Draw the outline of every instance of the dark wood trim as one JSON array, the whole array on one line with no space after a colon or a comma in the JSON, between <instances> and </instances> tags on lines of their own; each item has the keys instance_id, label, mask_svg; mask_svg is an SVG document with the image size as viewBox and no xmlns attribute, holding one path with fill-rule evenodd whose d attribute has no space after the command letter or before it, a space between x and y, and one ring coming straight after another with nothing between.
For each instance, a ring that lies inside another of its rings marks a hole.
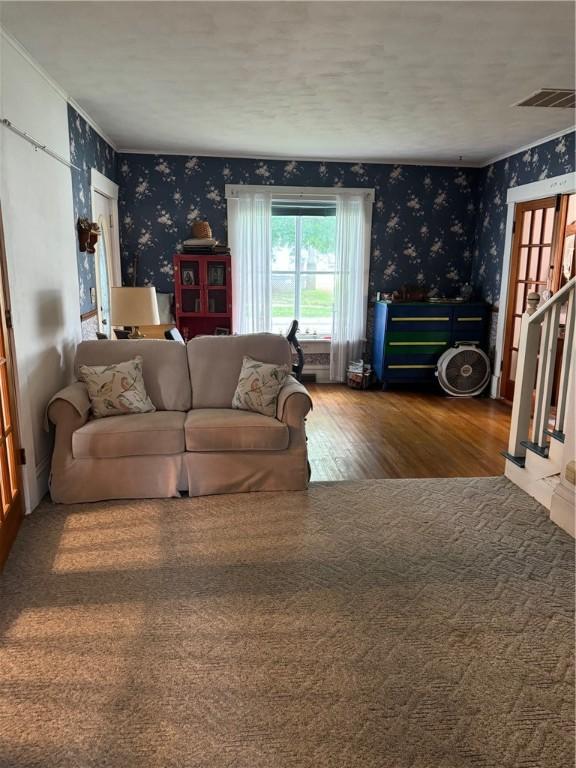
<instances>
[{"instance_id":1,"label":"dark wood trim","mask_svg":"<svg viewBox=\"0 0 576 768\"><path fill-rule=\"evenodd\" d=\"M568 211L570 198L576 193L570 193L572 194L562 195L558 211L558 216L559 224L556 238L553 249L554 271L554 284L557 290L567 282L563 274L563 258L566 238L572 234L576 234L576 224L568 222ZM572 270L572 277L574 274L576 266L573 259Z\"/></svg>"},{"instance_id":2,"label":"dark wood trim","mask_svg":"<svg viewBox=\"0 0 576 768\"><path fill-rule=\"evenodd\" d=\"M545 198L517 203L514 210L514 230L508 279L508 285L504 341L502 360L501 385L501 394L507 400L513 400L513 387L510 382L511 364L513 341L514 317L516 313L518 274L521 247L526 247L522 242L525 213L541 209L557 207L557 195ZM555 216L552 240L551 260L554 258L554 246L559 217ZM529 242L534 243L534 232L535 216L531 217ZM543 212L540 228L540 240L544 229L545 216ZM527 256L527 270L530 270L531 249L530 247ZM539 249L538 270L540 267L542 245ZM539 282L539 272L537 278L527 282L534 283Z\"/></svg>"},{"instance_id":3,"label":"dark wood trim","mask_svg":"<svg viewBox=\"0 0 576 768\"><path fill-rule=\"evenodd\" d=\"M94 309L80 315L81 322L83 322L97 316L98 312L97 308L94 308Z\"/></svg>"},{"instance_id":4,"label":"dark wood trim","mask_svg":"<svg viewBox=\"0 0 576 768\"><path fill-rule=\"evenodd\" d=\"M21 493L19 492L17 498L18 503L11 507L6 518L2 524L2 534L0 537L0 571L2 570L7 559L13 543L16 537L24 516L23 511L23 505L21 499Z\"/></svg>"},{"instance_id":5,"label":"dark wood trim","mask_svg":"<svg viewBox=\"0 0 576 768\"><path fill-rule=\"evenodd\" d=\"M18 414L16 399L16 388L13 361L14 354L13 343L13 337L7 322L7 315L10 311L10 297L6 280L7 268L1 204L0 207L0 333L4 342L5 367L7 376L8 400L8 408L10 417L12 440L12 457L16 481L16 491L6 512L1 515L2 521L0 525L0 571L4 565L24 515L24 509L22 475L19 457L21 447ZM6 441L6 459L9 446Z\"/></svg>"}]
</instances>

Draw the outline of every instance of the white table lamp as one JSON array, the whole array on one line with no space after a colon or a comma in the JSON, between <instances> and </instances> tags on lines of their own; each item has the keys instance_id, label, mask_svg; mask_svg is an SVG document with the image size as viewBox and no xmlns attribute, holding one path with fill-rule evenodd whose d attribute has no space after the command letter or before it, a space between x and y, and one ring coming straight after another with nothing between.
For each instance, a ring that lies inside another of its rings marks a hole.
<instances>
[{"instance_id":1,"label":"white table lamp","mask_svg":"<svg viewBox=\"0 0 576 768\"><path fill-rule=\"evenodd\" d=\"M139 330L140 325L156 325L160 323L155 287L111 287L111 326L132 326L131 338L141 338L142 335Z\"/></svg>"}]
</instances>

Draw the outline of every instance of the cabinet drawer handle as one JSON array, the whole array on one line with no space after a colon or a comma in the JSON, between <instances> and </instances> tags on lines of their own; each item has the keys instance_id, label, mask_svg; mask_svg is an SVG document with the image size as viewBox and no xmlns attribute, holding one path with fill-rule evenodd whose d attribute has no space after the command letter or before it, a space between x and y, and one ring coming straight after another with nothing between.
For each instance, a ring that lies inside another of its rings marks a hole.
<instances>
[{"instance_id":1,"label":"cabinet drawer handle","mask_svg":"<svg viewBox=\"0 0 576 768\"><path fill-rule=\"evenodd\" d=\"M477 322L481 321L485 318L481 317L459 317L457 318L458 322L468 322L472 321Z\"/></svg>"},{"instance_id":2,"label":"cabinet drawer handle","mask_svg":"<svg viewBox=\"0 0 576 768\"><path fill-rule=\"evenodd\" d=\"M439 316L415 317L407 317L393 317L391 322L419 322L442 321L448 321L451 319L449 317Z\"/></svg>"},{"instance_id":3,"label":"cabinet drawer handle","mask_svg":"<svg viewBox=\"0 0 576 768\"><path fill-rule=\"evenodd\" d=\"M408 341L406 342L389 342L389 346L444 346L449 343L445 341Z\"/></svg>"}]
</instances>

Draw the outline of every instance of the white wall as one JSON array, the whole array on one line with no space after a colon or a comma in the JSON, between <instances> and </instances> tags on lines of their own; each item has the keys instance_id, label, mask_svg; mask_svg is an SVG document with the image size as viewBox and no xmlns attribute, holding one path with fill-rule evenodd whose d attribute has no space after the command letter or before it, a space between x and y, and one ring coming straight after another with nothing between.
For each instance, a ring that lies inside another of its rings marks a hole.
<instances>
[{"instance_id":1,"label":"white wall","mask_svg":"<svg viewBox=\"0 0 576 768\"><path fill-rule=\"evenodd\" d=\"M35 507L47 490L51 444L43 425L45 407L51 396L71 379L71 361L74 348L80 337L79 296L70 169L41 151L34 151L31 145L5 128L0 128L0 194L4 227L9 291L12 308L18 388L18 404L21 441L27 455L27 466L23 468L26 504L28 511ZM66 99L11 41L0 34L0 115L64 157L69 159L69 140Z\"/></svg>"}]
</instances>

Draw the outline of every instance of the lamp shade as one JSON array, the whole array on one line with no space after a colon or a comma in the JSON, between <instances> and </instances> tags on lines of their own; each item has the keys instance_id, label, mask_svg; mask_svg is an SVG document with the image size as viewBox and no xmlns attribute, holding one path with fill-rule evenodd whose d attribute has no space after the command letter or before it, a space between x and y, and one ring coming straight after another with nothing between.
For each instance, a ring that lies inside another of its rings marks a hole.
<instances>
[{"instance_id":1,"label":"lamp shade","mask_svg":"<svg viewBox=\"0 0 576 768\"><path fill-rule=\"evenodd\" d=\"M111 287L111 326L129 326L152 325L160 324L155 287Z\"/></svg>"}]
</instances>

